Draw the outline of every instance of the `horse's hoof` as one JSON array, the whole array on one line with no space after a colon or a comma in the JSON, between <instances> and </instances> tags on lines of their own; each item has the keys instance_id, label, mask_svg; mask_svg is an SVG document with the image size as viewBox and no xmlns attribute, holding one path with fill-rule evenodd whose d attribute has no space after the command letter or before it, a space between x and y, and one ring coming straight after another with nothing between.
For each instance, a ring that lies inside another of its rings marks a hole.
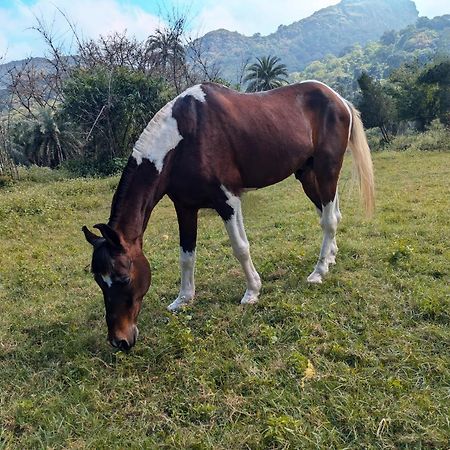
<instances>
[{"instance_id":1,"label":"horse's hoof","mask_svg":"<svg viewBox=\"0 0 450 450\"><path fill-rule=\"evenodd\" d=\"M314 284L321 284L323 280L321 274L317 272L314 272L310 274L307 279L308 282Z\"/></svg>"},{"instance_id":2,"label":"horse's hoof","mask_svg":"<svg viewBox=\"0 0 450 450\"><path fill-rule=\"evenodd\" d=\"M184 297L180 298L179 296L177 299L173 301L170 305L167 306L167 309L172 312L175 312L188 305L192 300L193 299L188 299Z\"/></svg>"},{"instance_id":3,"label":"horse's hoof","mask_svg":"<svg viewBox=\"0 0 450 450\"><path fill-rule=\"evenodd\" d=\"M255 304L258 302L259 298L258 299L258 294L250 293L246 292L240 302L242 305L251 304Z\"/></svg>"}]
</instances>

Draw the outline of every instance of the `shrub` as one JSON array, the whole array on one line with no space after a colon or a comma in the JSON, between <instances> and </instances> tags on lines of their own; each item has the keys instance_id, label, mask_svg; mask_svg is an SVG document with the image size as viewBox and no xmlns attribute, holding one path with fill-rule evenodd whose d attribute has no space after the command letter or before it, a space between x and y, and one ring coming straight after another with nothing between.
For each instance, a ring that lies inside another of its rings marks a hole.
<instances>
[{"instance_id":1,"label":"shrub","mask_svg":"<svg viewBox=\"0 0 450 450\"><path fill-rule=\"evenodd\" d=\"M60 167L72 176L79 177L100 177L118 174L123 170L129 158L121 157L116 157L114 158L79 158L66 161Z\"/></svg>"}]
</instances>

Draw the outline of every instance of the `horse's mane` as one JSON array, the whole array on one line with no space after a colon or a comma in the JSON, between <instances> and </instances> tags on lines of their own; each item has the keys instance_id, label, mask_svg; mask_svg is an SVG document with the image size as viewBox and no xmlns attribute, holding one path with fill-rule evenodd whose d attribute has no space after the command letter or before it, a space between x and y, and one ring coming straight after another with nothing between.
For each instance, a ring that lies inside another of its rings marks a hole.
<instances>
[{"instance_id":1,"label":"horse's mane","mask_svg":"<svg viewBox=\"0 0 450 450\"><path fill-rule=\"evenodd\" d=\"M112 226L117 219L120 206L125 198L134 173L137 167L137 163L134 157L130 157L123 171L117 188L112 200L111 211L109 221L109 225Z\"/></svg>"}]
</instances>

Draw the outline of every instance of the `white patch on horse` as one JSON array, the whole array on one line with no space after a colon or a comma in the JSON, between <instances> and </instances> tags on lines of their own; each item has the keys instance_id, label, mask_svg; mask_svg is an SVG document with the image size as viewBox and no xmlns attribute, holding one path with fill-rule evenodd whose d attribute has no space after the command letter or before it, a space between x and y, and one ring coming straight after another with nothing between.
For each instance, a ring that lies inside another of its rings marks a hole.
<instances>
[{"instance_id":1,"label":"white patch on horse","mask_svg":"<svg viewBox=\"0 0 450 450\"><path fill-rule=\"evenodd\" d=\"M246 277L247 284L247 288L240 304L252 304L257 302L261 287L261 282L260 277L254 266L250 255L249 244L245 231L240 198L228 191L225 186L221 185L221 188L227 197L226 203L233 209L233 213L229 220L225 221L225 227L229 236L234 255L241 264Z\"/></svg>"},{"instance_id":2,"label":"white patch on horse","mask_svg":"<svg viewBox=\"0 0 450 450\"><path fill-rule=\"evenodd\" d=\"M320 81L316 80L304 80L299 83L299 84L308 83L317 83L322 85L326 87L334 93L342 102L346 108L349 114L350 118L348 136L348 140L350 140L353 118L352 114L351 109L346 99L345 99L337 92L329 86L326 84Z\"/></svg>"},{"instance_id":3,"label":"white patch on horse","mask_svg":"<svg viewBox=\"0 0 450 450\"><path fill-rule=\"evenodd\" d=\"M179 258L181 274L181 282L180 291L178 297L167 307L169 311L174 311L187 304L192 301L195 295L195 287L194 274L196 254L195 250L192 252L185 252L180 246L180 258Z\"/></svg>"},{"instance_id":4,"label":"white patch on horse","mask_svg":"<svg viewBox=\"0 0 450 450\"><path fill-rule=\"evenodd\" d=\"M173 106L178 99L188 96L194 97L197 101L206 102L206 95L200 84L186 90L164 106L160 111L158 111L141 134L134 146L132 154L139 166L142 162L142 159L147 159L153 163L159 173L161 173L166 155L179 144L183 138L179 131L177 122L172 114Z\"/></svg>"},{"instance_id":5,"label":"white patch on horse","mask_svg":"<svg viewBox=\"0 0 450 450\"><path fill-rule=\"evenodd\" d=\"M175 99L182 98L186 96L192 96L197 100L201 102L206 102L206 95L200 84L198 84L187 89L182 93Z\"/></svg>"},{"instance_id":6,"label":"white patch on horse","mask_svg":"<svg viewBox=\"0 0 450 450\"><path fill-rule=\"evenodd\" d=\"M110 275L108 274L102 274L101 276L103 280L107 285L109 288L111 287L113 283Z\"/></svg>"},{"instance_id":7,"label":"white patch on horse","mask_svg":"<svg viewBox=\"0 0 450 450\"><path fill-rule=\"evenodd\" d=\"M336 245L335 236L338 223L340 220L340 215L338 203L338 197L336 193L335 199L322 207L320 222L323 232L323 240L318 261L312 273L308 276L307 281L311 283L322 283L324 277L328 272L329 264L335 264L335 256L338 250Z\"/></svg>"}]
</instances>

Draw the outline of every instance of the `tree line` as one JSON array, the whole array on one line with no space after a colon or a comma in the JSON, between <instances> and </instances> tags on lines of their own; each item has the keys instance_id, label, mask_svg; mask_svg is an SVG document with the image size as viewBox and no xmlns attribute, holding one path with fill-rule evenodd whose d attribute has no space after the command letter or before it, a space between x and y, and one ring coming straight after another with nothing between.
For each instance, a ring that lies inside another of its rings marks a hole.
<instances>
[{"instance_id":1,"label":"tree line","mask_svg":"<svg viewBox=\"0 0 450 450\"><path fill-rule=\"evenodd\" d=\"M0 97L2 112L0 116L0 175L4 172L15 174L15 163L57 167L62 165L78 175L109 174L118 171L124 164L132 146L153 115L166 103L191 85L205 81L214 81L231 85L220 77L220 68L206 59L201 40L188 38L186 31L186 17L171 15L164 26L142 42L121 32L88 40L81 39L72 23L66 18L74 36L75 48L70 52L64 51L42 20L37 21L36 30L46 42L49 56L38 64L32 59L9 70L3 83L8 86L6 94ZM360 109L366 128L378 127L386 143L400 128L400 124L410 123L422 131L436 118L448 126L450 122L449 109L450 96L449 89L450 58L442 58L426 65L420 62L408 63L393 71L386 80L377 80L364 71L358 79L360 94L353 99ZM248 92L270 90L289 82L287 68L276 55L258 57L254 64L244 63L234 88Z\"/></svg>"},{"instance_id":2,"label":"tree line","mask_svg":"<svg viewBox=\"0 0 450 450\"><path fill-rule=\"evenodd\" d=\"M427 64L422 64L418 61L407 63L392 72L386 80L378 80L363 72L357 81L360 89L360 95L356 98L356 103L361 112L363 121L367 128L379 127L385 143L389 143L393 135L397 134L402 124L408 124L419 131L425 131L432 121L437 119L445 126L450 126L450 57L439 57Z\"/></svg>"}]
</instances>

